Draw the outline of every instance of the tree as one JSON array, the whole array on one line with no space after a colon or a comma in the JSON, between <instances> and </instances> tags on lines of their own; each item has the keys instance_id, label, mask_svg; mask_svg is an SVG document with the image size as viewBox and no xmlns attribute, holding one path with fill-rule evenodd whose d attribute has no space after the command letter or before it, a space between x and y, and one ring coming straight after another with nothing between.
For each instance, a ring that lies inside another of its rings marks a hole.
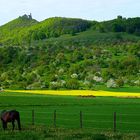
<instances>
[{"instance_id":1,"label":"tree","mask_svg":"<svg viewBox=\"0 0 140 140\"><path fill-rule=\"evenodd\" d=\"M117 85L114 79L109 79L107 82L107 87L110 88L116 88L117 86Z\"/></svg>"},{"instance_id":2,"label":"tree","mask_svg":"<svg viewBox=\"0 0 140 140\"><path fill-rule=\"evenodd\" d=\"M34 40L39 40L37 32L33 32L31 38Z\"/></svg>"},{"instance_id":3,"label":"tree","mask_svg":"<svg viewBox=\"0 0 140 140\"><path fill-rule=\"evenodd\" d=\"M118 87L123 87L124 83L123 79L121 78L120 78L116 80L116 83Z\"/></svg>"},{"instance_id":4,"label":"tree","mask_svg":"<svg viewBox=\"0 0 140 140\"><path fill-rule=\"evenodd\" d=\"M119 16L118 14L117 19L122 20L123 18L120 14Z\"/></svg>"},{"instance_id":5,"label":"tree","mask_svg":"<svg viewBox=\"0 0 140 140\"><path fill-rule=\"evenodd\" d=\"M99 28L99 32L101 33L105 33L105 28L101 25L97 28Z\"/></svg>"},{"instance_id":6,"label":"tree","mask_svg":"<svg viewBox=\"0 0 140 140\"><path fill-rule=\"evenodd\" d=\"M40 31L39 31L37 35L38 35L38 39L42 40L46 38L46 34L44 32Z\"/></svg>"},{"instance_id":7,"label":"tree","mask_svg":"<svg viewBox=\"0 0 140 140\"><path fill-rule=\"evenodd\" d=\"M67 81L66 84L66 88L69 89L79 89L79 83L77 79L71 79Z\"/></svg>"},{"instance_id":8,"label":"tree","mask_svg":"<svg viewBox=\"0 0 140 140\"><path fill-rule=\"evenodd\" d=\"M113 26L113 31L116 32L124 32L124 30L123 26L122 26L119 24L115 23Z\"/></svg>"}]
</instances>

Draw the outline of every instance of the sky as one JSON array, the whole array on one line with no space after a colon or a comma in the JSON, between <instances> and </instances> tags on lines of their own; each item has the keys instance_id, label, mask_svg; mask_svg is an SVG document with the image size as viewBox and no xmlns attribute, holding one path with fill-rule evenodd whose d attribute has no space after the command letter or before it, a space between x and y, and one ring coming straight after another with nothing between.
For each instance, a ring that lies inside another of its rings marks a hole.
<instances>
[{"instance_id":1,"label":"sky","mask_svg":"<svg viewBox=\"0 0 140 140\"><path fill-rule=\"evenodd\" d=\"M29 14L32 13L33 18L39 21L41 21L47 18L52 17L67 17L80 18L92 20L101 21L113 19L117 17L118 15L122 15L124 17L139 17L140 15L139 8L140 10L140 0L0 0L0 25L2 25L16 18L25 14Z\"/></svg>"}]
</instances>

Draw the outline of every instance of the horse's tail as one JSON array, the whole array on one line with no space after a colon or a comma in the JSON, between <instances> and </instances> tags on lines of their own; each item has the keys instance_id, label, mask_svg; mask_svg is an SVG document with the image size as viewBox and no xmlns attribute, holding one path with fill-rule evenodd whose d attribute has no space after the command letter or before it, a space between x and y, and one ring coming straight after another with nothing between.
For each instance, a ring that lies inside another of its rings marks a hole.
<instances>
[{"instance_id":1,"label":"horse's tail","mask_svg":"<svg viewBox=\"0 0 140 140\"><path fill-rule=\"evenodd\" d=\"M20 119L20 115L18 111L17 120L19 130L21 130L21 126Z\"/></svg>"}]
</instances>

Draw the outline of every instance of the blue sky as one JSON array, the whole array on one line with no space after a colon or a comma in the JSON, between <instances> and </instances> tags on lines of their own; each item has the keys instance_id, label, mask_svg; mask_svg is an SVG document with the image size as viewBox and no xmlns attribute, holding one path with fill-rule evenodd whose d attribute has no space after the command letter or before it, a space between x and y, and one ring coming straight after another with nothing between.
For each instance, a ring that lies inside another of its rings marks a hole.
<instances>
[{"instance_id":1,"label":"blue sky","mask_svg":"<svg viewBox=\"0 0 140 140\"><path fill-rule=\"evenodd\" d=\"M9 21L16 18L21 15L26 14L32 13L33 17L39 21L43 20L49 17L59 16L66 17L75 17L100 21L111 19L112 19L118 16L116 15L121 15L125 17L135 17L140 16L140 11L139 13L140 5L140 1L138 0L0 0L0 25L4 24Z\"/></svg>"}]
</instances>

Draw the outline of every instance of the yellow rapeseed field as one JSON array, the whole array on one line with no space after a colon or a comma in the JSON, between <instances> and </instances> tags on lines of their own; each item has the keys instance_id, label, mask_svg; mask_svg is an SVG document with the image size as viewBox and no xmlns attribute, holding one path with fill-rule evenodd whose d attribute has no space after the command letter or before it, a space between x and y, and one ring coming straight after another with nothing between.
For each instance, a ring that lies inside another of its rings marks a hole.
<instances>
[{"instance_id":1,"label":"yellow rapeseed field","mask_svg":"<svg viewBox=\"0 0 140 140\"><path fill-rule=\"evenodd\" d=\"M124 92L117 92L103 91L99 91L83 90L66 90L62 91L56 90L5 90L5 92L10 92L25 93L39 94L52 95L61 95L76 96L101 96L106 97L104 96L120 97L128 97L133 98L135 97L140 98L140 93L136 93Z\"/></svg>"}]
</instances>

